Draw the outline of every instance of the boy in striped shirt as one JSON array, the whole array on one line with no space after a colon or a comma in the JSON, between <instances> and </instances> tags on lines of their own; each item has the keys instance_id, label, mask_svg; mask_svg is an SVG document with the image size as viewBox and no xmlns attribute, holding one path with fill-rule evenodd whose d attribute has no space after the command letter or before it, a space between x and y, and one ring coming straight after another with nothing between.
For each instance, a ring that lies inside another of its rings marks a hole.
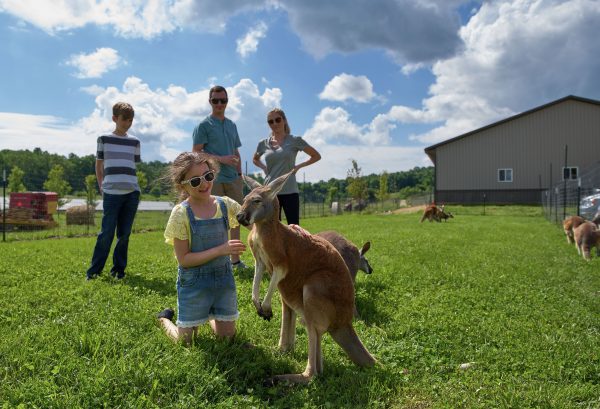
<instances>
[{"instance_id":1,"label":"boy in striped shirt","mask_svg":"<svg viewBox=\"0 0 600 409\"><path fill-rule=\"evenodd\" d=\"M109 254L116 229L117 241L113 254L113 265L111 269L111 275L118 279L124 278L127 262L128 244L134 219L140 198L140 192L136 172L136 163L141 162L140 151L140 141L127 133L132 124L134 116L134 110L130 104L123 102L118 102L113 107L113 114L112 119L116 126L112 134L100 136L97 140L96 174L103 200L103 214L101 230L98 235L90 267L87 271L87 280L93 279L101 274Z\"/></svg>"}]
</instances>

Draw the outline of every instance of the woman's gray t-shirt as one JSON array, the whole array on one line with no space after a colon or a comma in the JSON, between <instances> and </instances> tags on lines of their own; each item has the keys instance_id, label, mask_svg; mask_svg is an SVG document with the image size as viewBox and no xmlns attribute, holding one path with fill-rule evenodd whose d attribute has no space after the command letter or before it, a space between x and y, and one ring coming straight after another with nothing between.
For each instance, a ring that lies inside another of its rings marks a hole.
<instances>
[{"instance_id":1,"label":"woman's gray t-shirt","mask_svg":"<svg viewBox=\"0 0 600 409\"><path fill-rule=\"evenodd\" d=\"M276 178L289 172L294 168L297 154L298 152L303 150L310 145L299 136L287 135L284 140L283 144L274 148L270 141L270 137L260 141L258 144L256 152L260 155L264 154L264 158L267 168L267 174L264 183L268 183ZM295 175L291 176L278 194L286 194L299 193Z\"/></svg>"}]
</instances>

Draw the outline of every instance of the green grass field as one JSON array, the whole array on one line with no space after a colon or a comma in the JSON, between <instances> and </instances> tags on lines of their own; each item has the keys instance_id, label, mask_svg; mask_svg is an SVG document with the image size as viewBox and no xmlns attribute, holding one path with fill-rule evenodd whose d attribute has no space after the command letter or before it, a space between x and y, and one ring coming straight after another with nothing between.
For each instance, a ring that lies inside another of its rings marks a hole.
<instances>
[{"instance_id":1,"label":"green grass field","mask_svg":"<svg viewBox=\"0 0 600 409\"><path fill-rule=\"evenodd\" d=\"M237 339L232 343L215 340L206 325L191 348L171 343L156 324L155 314L164 307L176 305L175 282L177 265L170 247L163 243L162 232L139 233L131 237L128 276L120 283L110 278L106 271L100 279L87 283L84 278L95 238L91 237L0 243L0 400L2 407L45 408L188 408L192 407L281 408L600 408L600 258L586 262L568 245L561 230L541 217L538 209L521 216L506 214L481 216L481 212L458 208L448 223L419 223L420 214L344 216L307 219L302 225L313 232L334 228L359 245L370 239L372 244L368 257L375 271L370 277L360 273L357 280L357 304L363 318L354 323L358 334L380 365L367 370L355 367L327 334L324 338L324 375L305 386L262 387L263 379L274 374L303 371L307 357L307 338L303 326L297 326L297 347L291 355L277 352L280 320L279 299L275 297L275 318L269 323L258 317L251 303L252 272L237 274L240 315ZM246 350L243 343L249 341L257 346ZM242 258L251 264L249 250ZM472 363L468 369L459 369L464 363Z\"/></svg>"}]
</instances>

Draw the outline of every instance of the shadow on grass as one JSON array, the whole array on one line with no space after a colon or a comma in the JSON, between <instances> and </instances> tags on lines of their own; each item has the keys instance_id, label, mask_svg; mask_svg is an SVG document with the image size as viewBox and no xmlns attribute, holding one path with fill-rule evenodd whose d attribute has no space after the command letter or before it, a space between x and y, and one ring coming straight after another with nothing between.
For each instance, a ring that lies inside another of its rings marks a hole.
<instances>
[{"instance_id":1,"label":"shadow on grass","mask_svg":"<svg viewBox=\"0 0 600 409\"><path fill-rule=\"evenodd\" d=\"M123 281L123 284L127 285L131 287L142 287L157 293L163 296L172 296L177 294L176 287L176 279L147 278L141 274L129 275L129 273Z\"/></svg>"},{"instance_id":2,"label":"shadow on grass","mask_svg":"<svg viewBox=\"0 0 600 409\"><path fill-rule=\"evenodd\" d=\"M281 383L271 386L264 382L275 375L303 372L308 357L304 354L275 352L274 347L257 345L250 349L246 347L246 341L242 338L232 342L224 341L215 342L214 338L199 336L194 347L201 348L207 352L207 365L215 367L226 378L233 393L241 395L250 394L263 402L268 406L285 407L300 407L306 405L306 391L309 391L311 403L316 406L349 407L369 407L371 397L366 393L356 393L362 386L376 379L385 384L391 375L381 367L369 368L360 368L354 365L347 358L347 363L339 363L324 355L324 373L318 377L314 377L308 385ZM357 388L348 388L349 376Z\"/></svg>"},{"instance_id":3,"label":"shadow on grass","mask_svg":"<svg viewBox=\"0 0 600 409\"><path fill-rule=\"evenodd\" d=\"M378 295L383 293L387 288L385 285L374 280L367 281L363 281L357 284L356 304L359 315L359 319L363 321L366 325L381 325L388 322L393 318L388 314L381 311L376 306L382 302L382 301Z\"/></svg>"}]
</instances>

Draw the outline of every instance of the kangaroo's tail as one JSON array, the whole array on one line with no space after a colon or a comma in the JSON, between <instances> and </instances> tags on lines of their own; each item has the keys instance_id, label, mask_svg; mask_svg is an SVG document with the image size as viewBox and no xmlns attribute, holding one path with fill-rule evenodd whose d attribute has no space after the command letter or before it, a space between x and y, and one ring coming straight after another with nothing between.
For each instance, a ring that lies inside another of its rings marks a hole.
<instances>
[{"instance_id":1,"label":"kangaroo's tail","mask_svg":"<svg viewBox=\"0 0 600 409\"><path fill-rule=\"evenodd\" d=\"M360 340L352 326L350 325L343 327L329 330L329 332L332 337L342 348L356 365L363 367L370 367L374 365L376 361L374 357L369 353Z\"/></svg>"},{"instance_id":2,"label":"kangaroo's tail","mask_svg":"<svg viewBox=\"0 0 600 409\"><path fill-rule=\"evenodd\" d=\"M421 224L425 219L427 217L425 212L424 212L420 220Z\"/></svg>"}]
</instances>

